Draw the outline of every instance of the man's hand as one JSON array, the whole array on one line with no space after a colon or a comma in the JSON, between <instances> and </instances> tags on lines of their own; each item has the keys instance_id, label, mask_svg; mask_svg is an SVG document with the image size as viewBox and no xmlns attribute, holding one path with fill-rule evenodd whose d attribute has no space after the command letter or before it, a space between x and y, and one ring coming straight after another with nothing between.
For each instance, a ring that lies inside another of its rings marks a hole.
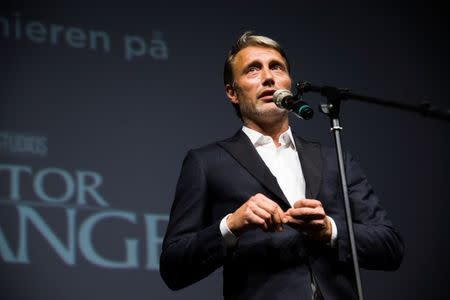
<instances>
[{"instance_id":1,"label":"man's hand","mask_svg":"<svg viewBox=\"0 0 450 300\"><path fill-rule=\"evenodd\" d=\"M331 240L332 226L330 221L326 214L320 201L312 199L303 199L294 203L294 207L287 210L284 217L287 218L288 225L300 231L312 239L320 241L328 242Z\"/></svg>"},{"instance_id":2,"label":"man's hand","mask_svg":"<svg viewBox=\"0 0 450 300\"><path fill-rule=\"evenodd\" d=\"M260 228L265 231L282 231L283 225L287 220L283 211L277 203L262 194L256 194L248 199L247 201L226 219L228 228L237 236L250 229L256 228Z\"/></svg>"}]
</instances>

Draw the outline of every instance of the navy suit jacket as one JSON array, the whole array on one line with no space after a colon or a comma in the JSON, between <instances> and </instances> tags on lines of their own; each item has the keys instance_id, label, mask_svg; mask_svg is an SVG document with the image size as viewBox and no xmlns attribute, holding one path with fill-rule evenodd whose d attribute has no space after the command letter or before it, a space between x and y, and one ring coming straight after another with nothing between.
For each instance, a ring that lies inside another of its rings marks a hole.
<instances>
[{"instance_id":1,"label":"navy suit jacket","mask_svg":"<svg viewBox=\"0 0 450 300\"><path fill-rule=\"evenodd\" d=\"M180 289L198 281L223 266L223 291L225 299L306 299L311 300L311 275L321 291L324 299L357 299L352 265L336 156L334 149L294 137L306 183L306 198L320 200L327 214L334 219L338 230L338 239L334 248L312 241L290 226L284 226L283 232L267 232L257 229L246 232L240 236L236 247L226 248L218 225L224 216L235 211L251 196L261 193L276 201L285 212L290 205L274 177L259 155L247 136L240 129L233 137L189 152L185 158L179 179L160 258L160 274L170 289ZM346 153L345 162L360 268L390 270L399 268L403 255L403 241L390 222L362 171L350 155Z\"/></svg>"}]
</instances>

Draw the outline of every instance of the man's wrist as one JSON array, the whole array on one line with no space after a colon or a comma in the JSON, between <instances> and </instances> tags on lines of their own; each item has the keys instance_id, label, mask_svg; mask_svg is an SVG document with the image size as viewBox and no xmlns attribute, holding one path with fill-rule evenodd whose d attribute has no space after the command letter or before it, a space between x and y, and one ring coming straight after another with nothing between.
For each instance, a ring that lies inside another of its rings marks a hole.
<instances>
[{"instance_id":1,"label":"man's wrist","mask_svg":"<svg viewBox=\"0 0 450 300\"><path fill-rule=\"evenodd\" d=\"M329 216L327 216L328 220L330 221L331 227L331 235L330 239L329 244L331 248L334 248L337 240L338 231L337 233L337 227L334 220Z\"/></svg>"},{"instance_id":2,"label":"man's wrist","mask_svg":"<svg viewBox=\"0 0 450 300\"><path fill-rule=\"evenodd\" d=\"M227 224L227 218L232 214L228 214L221 220L220 225L220 230L223 237L226 245L227 247L231 247L235 245L237 242L237 238L229 228Z\"/></svg>"}]
</instances>

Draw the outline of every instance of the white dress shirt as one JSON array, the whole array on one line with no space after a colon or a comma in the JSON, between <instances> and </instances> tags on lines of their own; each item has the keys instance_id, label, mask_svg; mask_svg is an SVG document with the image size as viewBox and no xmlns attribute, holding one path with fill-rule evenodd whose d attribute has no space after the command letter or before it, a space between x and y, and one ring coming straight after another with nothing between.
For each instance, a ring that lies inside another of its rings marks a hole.
<instances>
[{"instance_id":1,"label":"white dress shirt","mask_svg":"<svg viewBox=\"0 0 450 300\"><path fill-rule=\"evenodd\" d=\"M292 133L290 128L280 135L279 140L280 146L276 147L273 139L243 125L242 130L249 138L260 156L273 175L275 176L280 187L292 207L297 200L305 199L305 194L306 186L299 158ZM233 246L237 241L237 239L227 226L226 220L229 214L222 219L220 226L220 230L227 246ZM332 234L330 244L333 248L337 237L337 228L333 219L329 217L332 227Z\"/></svg>"}]
</instances>

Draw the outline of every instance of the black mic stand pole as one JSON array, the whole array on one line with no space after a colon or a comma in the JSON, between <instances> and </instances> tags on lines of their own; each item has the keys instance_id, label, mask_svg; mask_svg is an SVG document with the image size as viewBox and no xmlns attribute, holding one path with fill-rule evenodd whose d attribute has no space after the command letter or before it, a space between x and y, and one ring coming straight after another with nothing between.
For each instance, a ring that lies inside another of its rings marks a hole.
<instances>
[{"instance_id":1,"label":"black mic stand pole","mask_svg":"<svg viewBox=\"0 0 450 300\"><path fill-rule=\"evenodd\" d=\"M343 129L340 125L339 114L341 101L343 99L340 93L333 89L329 89L322 94L328 99L328 104L321 104L320 108L322 113L326 114L330 118L331 126L331 130L334 136L338 162L342 190L344 198L345 218L346 216L347 229L350 241L351 253L355 275L355 279L358 297L359 300L363 300L363 293L356 246L353 228L353 224L349 199L347 185L347 179L345 169L341 138L341 132Z\"/></svg>"},{"instance_id":2,"label":"black mic stand pole","mask_svg":"<svg viewBox=\"0 0 450 300\"><path fill-rule=\"evenodd\" d=\"M358 260L355 240L353 228L353 224L347 186L347 179L345 169L341 139L341 132L343 128L340 125L339 114L341 101L344 97L340 90L333 88L320 89L321 94L328 99L328 104L320 104L321 111L329 117L331 122L331 131L333 132L337 155L339 170L341 181L341 186L344 199L344 204L348 235L350 240L351 254L354 269L357 292L359 300L363 300L363 294ZM302 95L303 92L314 91L311 87L302 82L297 84L298 94Z\"/></svg>"}]
</instances>

